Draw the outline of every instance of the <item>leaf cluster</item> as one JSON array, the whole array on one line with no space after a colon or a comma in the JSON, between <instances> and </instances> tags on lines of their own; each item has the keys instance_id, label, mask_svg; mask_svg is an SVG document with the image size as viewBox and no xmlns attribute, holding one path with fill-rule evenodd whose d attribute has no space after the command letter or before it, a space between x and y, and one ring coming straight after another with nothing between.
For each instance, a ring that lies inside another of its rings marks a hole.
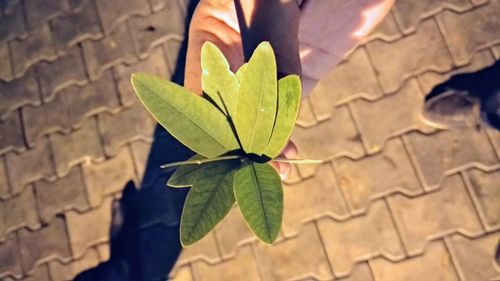
<instances>
[{"instance_id":1,"label":"leaf cluster","mask_svg":"<svg viewBox=\"0 0 500 281\"><path fill-rule=\"evenodd\" d=\"M181 220L180 235L182 246L188 246L201 239L224 218L236 202L245 220L252 231L264 242L271 243L276 240L281 226L283 211L283 190L280 177L268 162L278 156L287 143L297 118L301 94L301 84L298 75L289 75L278 81L275 56L271 45L265 41L257 47L249 61L234 74L230 69L229 64L223 54L214 44L208 42L203 45L201 56L203 96L197 96L181 86L151 75L138 73L132 75L132 85L141 101L159 123L177 139L198 154L187 161L165 165L166 167L179 166L167 184L175 188L191 187L185 202Z\"/></svg>"}]
</instances>

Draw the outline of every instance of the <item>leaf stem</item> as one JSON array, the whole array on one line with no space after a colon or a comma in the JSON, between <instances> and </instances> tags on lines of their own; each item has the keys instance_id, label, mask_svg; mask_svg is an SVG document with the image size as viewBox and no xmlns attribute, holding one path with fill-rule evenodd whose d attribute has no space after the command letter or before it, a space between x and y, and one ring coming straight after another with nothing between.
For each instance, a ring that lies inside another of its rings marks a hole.
<instances>
[{"instance_id":1,"label":"leaf stem","mask_svg":"<svg viewBox=\"0 0 500 281\"><path fill-rule=\"evenodd\" d=\"M182 161L165 164L160 166L160 168L165 169L177 166L184 165L200 165L206 163L214 162L219 161L230 160L242 158L240 156L236 155L228 155L230 156L225 156L214 158L204 159L194 160Z\"/></svg>"},{"instance_id":2,"label":"leaf stem","mask_svg":"<svg viewBox=\"0 0 500 281\"><path fill-rule=\"evenodd\" d=\"M279 158L275 158L270 161L275 162L280 162L296 164L319 164L324 162L323 160L305 159L293 159Z\"/></svg>"}]
</instances>

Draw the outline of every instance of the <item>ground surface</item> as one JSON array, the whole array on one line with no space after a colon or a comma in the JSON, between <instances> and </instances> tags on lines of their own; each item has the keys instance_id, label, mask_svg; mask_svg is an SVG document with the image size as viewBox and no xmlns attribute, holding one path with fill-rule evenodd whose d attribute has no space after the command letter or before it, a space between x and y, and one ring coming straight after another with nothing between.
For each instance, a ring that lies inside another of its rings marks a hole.
<instances>
[{"instance_id":1,"label":"ground surface","mask_svg":"<svg viewBox=\"0 0 500 281\"><path fill-rule=\"evenodd\" d=\"M458 131L435 131L423 124L419 117L424 95L434 86L455 73L480 69L500 59L500 0L398 0L394 8L379 28L337 68L326 77L303 103L297 127L292 138L298 145L304 157L329 159L327 163L314 167L302 166L290 175L285 192L285 215L282 234L274 246L266 246L254 240L236 209L202 241L183 252L171 276L175 280L427 280L500 280L500 272L493 259L500 232L500 133L485 129ZM27 0L8 6L0 18L0 280L67 280L109 258L109 229L112 203L129 180L140 181L149 151L155 124L135 98L129 83L130 73L137 71L150 72L169 77L173 71L184 28L185 3L177 0L59 0L47 1Z\"/></svg>"}]
</instances>

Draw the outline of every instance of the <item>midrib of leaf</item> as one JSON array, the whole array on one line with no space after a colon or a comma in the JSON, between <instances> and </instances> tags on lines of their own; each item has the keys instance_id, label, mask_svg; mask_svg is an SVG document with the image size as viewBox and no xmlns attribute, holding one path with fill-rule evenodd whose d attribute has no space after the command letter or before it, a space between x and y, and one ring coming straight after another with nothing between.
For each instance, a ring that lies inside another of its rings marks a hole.
<instances>
[{"instance_id":1,"label":"midrib of leaf","mask_svg":"<svg viewBox=\"0 0 500 281\"><path fill-rule=\"evenodd\" d=\"M261 83L261 87L260 92L259 102L255 124L259 124L260 114L260 108L262 103L263 95L263 90L265 85L264 84L266 83ZM250 139L251 148L250 148L251 150L254 145L253 144L254 137L256 132L256 126L254 126L252 132L251 141ZM265 66L262 77L265 77L267 73L268 69L267 64L265 64ZM266 49L266 57L268 52ZM264 80L264 79L265 78L261 79Z\"/></svg>"},{"instance_id":2,"label":"midrib of leaf","mask_svg":"<svg viewBox=\"0 0 500 281\"><path fill-rule=\"evenodd\" d=\"M256 171L254 165L252 164L254 163L250 164L252 169L252 176L254 183L257 187L257 191L259 199L259 205L261 208L264 218L266 226L266 231L268 235L268 238L271 239L271 235L268 220L267 215L264 207L264 203L262 200L261 192L259 187L260 187L257 176L256 175Z\"/></svg>"},{"instance_id":3,"label":"midrib of leaf","mask_svg":"<svg viewBox=\"0 0 500 281\"><path fill-rule=\"evenodd\" d=\"M207 214L206 210L208 209L209 202L210 203L215 195L221 181L224 180L225 176L227 176L227 172L224 176L221 176L217 182L216 187L210 192L209 199L204 203L202 209L204 211L199 213L201 214L197 216L194 224L193 223L191 228L190 226L189 233L190 233L189 238L192 238L191 234L193 233L193 229L195 229L198 224L202 219L203 215L205 215Z\"/></svg>"},{"instance_id":4,"label":"midrib of leaf","mask_svg":"<svg viewBox=\"0 0 500 281\"><path fill-rule=\"evenodd\" d=\"M273 126L273 130L272 131L270 139L269 137L268 145L269 145L273 137L275 127L276 127L277 122L277 118L280 111L280 107L282 110L284 103L285 105L289 95L286 95L284 101L278 104L278 107L276 111L275 118ZM279 97L279 92L278 94L278 99Z\"/></svg>"},{"instance_id":5,"label":"midrib of leaf","mask_svg":"<svg viewBox=\"0 0 500 281\"><path fill-rule=\"evenodd\" d=\"M210 136L220 145L228 150L230 149L223 144L213 135L202 127L194 120L190 118L181 111L177 109L177 108L173 106L166 100L160 95L157 95L158 96L167 103L168 106L173 109L181 115L185 117L187 118L185 119L191 120L193 124L194 124L200 129ZM137 83L142 85L143 86L144 86L151 92L156 95L156 93L146 84L143 83L139 81Z\"/></svg>"}]
</instances>

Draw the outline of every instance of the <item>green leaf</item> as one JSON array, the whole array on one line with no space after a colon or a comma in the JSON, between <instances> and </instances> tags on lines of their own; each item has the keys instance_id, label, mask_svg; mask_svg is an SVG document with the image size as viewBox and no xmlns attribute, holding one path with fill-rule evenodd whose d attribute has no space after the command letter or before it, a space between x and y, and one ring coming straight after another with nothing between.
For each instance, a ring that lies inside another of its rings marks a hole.
<instances>
[{"instance_id":1,"label":"green leaf","mask_svg":"<svg viewBox=\"0 0 500 281\"><path fill-rule=\"evenodd\" d=\"M203 46L201 52L202 78L202 89L218 106L227 116L235 114L236 101L239 85L238 80L230 69L230 66L223 54L217 46L207 41Z\"/></svg>"},{"instance_id":2,"label":"green leaf","mask_svg":"<svg viewBox=\"0 0 500 281\"><path fill-rule=\"evenodd\" d=\"M235 75L238 81L241 82L243 79L244 72L248 65L249 64L245 63L244 64L240 66L240 67L237 71Z\"/></svg>"},{"instance_id":3,"label":"green leaf","mask_svg":"<svg viewBox=\"0 0 500 281\"><path fill-rule=\"evenodd\" d=\"M281 227L283 211L283 191L280 178L274 169L268 163L262 164L250 162L249 164L244 166L237 171L234 180L234 190L237 202L245 220L254 233L263 241L270 244L276 240Z\"/></svg>"},{"instance_id":4,"label":"green leaf","mask_svg":"<svg viewBox=\"0 0 500 281\"><path fill-rule=\"evenodd\" d=\"M170 178L166 184L171 187L181 188L188 187L192 186L195 181L198 174L197 172L206 166L204 165L199 165L196 164L192 165L183 165L178 167L174 173ZM188 161L204 159L206 158L197 154L189 159Z\"/></svg>"},{"instance_id":5,"label":"green leaf","mask_svg":"<svg viewBox=\"0 0 500 281\"><path fill-rule=\"evenodd\" d=\"M225 115L214 107L210 102L190 92L186 89L176 84L152 75L136 73L132 75L132 84L137 95L156 120L172 134L176 138L182 143L197 153L210 158L218 156L232 150L238 149L239 145Z\"/></svg>"},{"instance_id":6,"label":"green leaf","mask_svg":"<svg viewBox=\"0 0 500 281\"><path fill-rule=\"evenodd\" d=\"M180 235L182 246L189 246L202 238L222 220L227 214L235 202L233 187L234 174L240 162L234 161L228 161L214 162L207 165L202 169L198 171L198 175L186 198L180 224Z\"/></svg>"},{"instance_id":7,"label":"green leaf","mask_svg":"<svg viewBox=\"0 0 500 281\"><path fill-rule=\"evenodd\" d=\"M277 101L277 73L275 57L271 45L267 42L262 42L256 49L244 70L238 95L236 108L237 114L233 119L237 130L238 136L245 152L261 155L266 147L269 141L274 123L276 113Z\"/></svg>"},{"instance_id":8,"label":"green leaf","mask_svg":"<svg viewBox=\"0 0 500 281\"><path fill-rule=\"evenodd\" d=\"M271 158L277 157L285 146L292 132L297 118L300 104L301 94L301 83L298 75L289 75L279 80L278 85L278 108L274 128L269 142L263 154Z\"/></svg>"}]
</instances>

